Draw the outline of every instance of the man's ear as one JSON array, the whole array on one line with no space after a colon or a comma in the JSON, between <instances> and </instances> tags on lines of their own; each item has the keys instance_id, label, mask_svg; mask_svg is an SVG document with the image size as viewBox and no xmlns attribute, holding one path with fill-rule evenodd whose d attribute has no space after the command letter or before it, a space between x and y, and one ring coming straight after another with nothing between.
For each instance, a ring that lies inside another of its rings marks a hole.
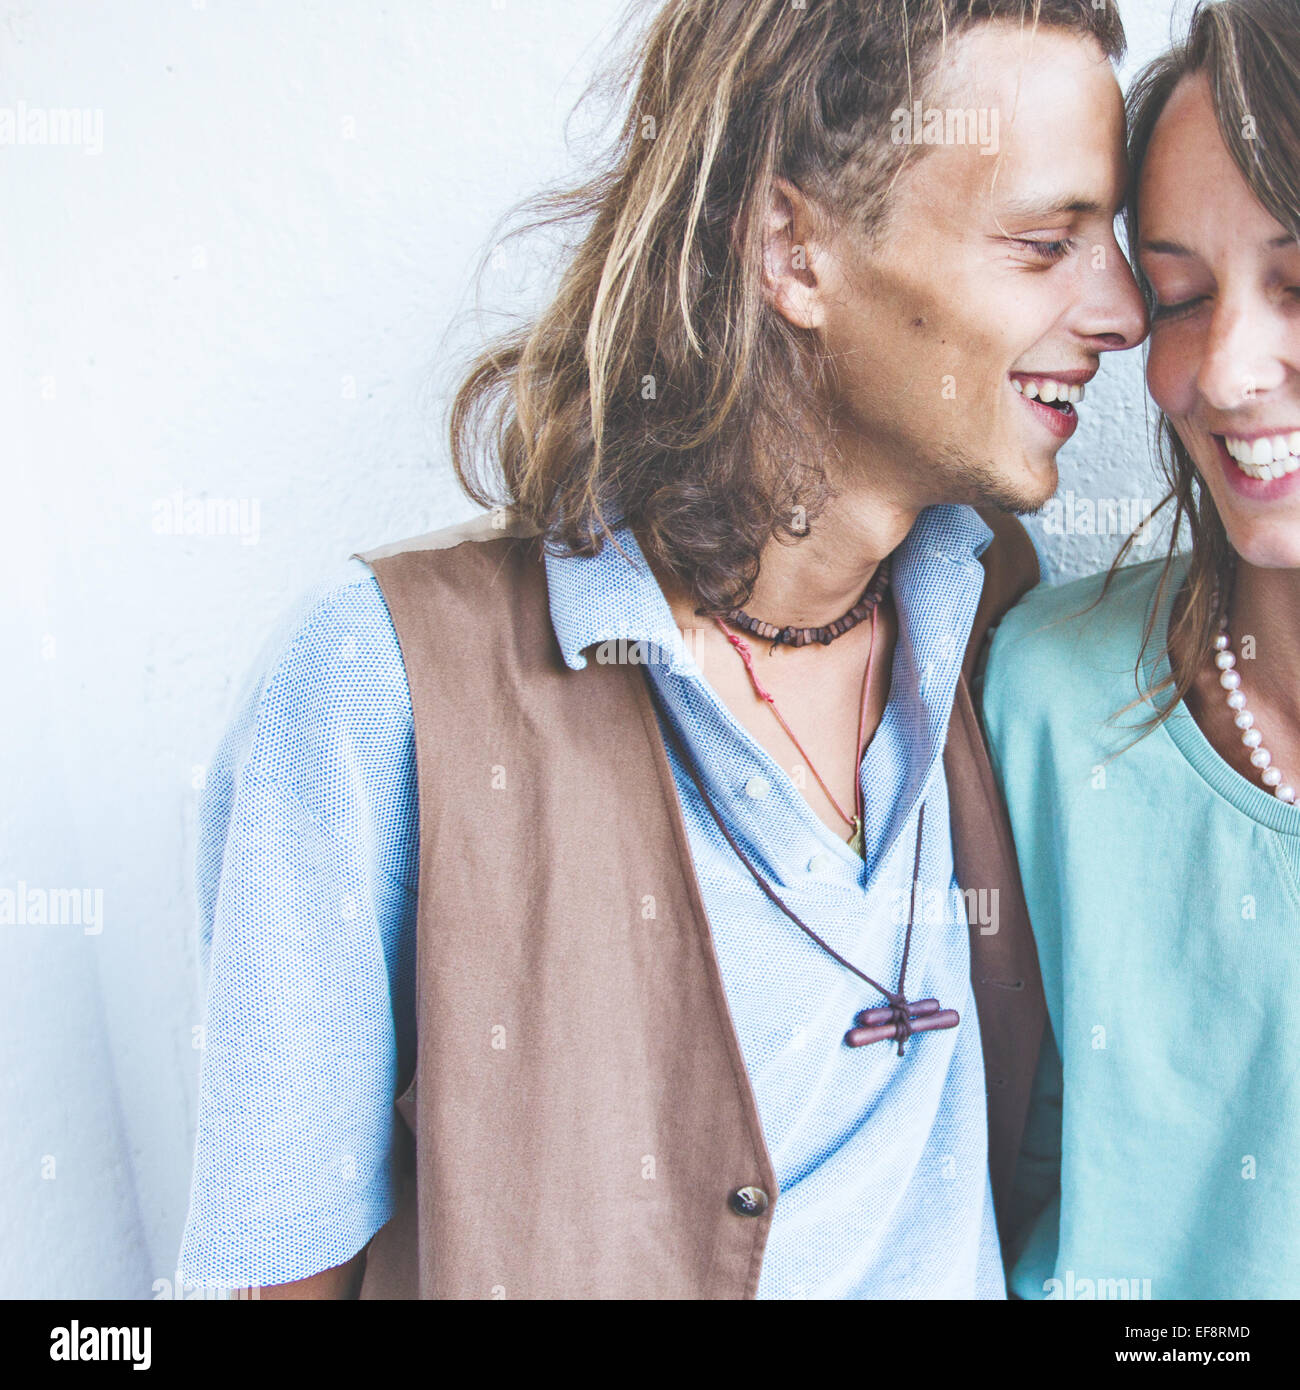
<instances>
[{"instance_id":1,"label":"man's ear","mask_svg":"<svg viewBox=\"0 0 1300 1390\"><path fill-rule=\"evenodd\" d=\"M785 180L779 179L774 182L771 198L761 210L763 273L765 291L774 308L796 328L815 329L824 326L827 261L827 249L818 237L815 211L802 192Z\"/></svg>"}]
</instances>

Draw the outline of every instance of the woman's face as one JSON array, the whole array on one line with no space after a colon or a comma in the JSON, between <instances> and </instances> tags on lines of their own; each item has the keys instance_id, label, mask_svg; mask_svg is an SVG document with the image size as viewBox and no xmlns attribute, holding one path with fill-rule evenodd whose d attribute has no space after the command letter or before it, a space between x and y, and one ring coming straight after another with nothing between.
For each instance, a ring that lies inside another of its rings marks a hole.
<instances>
[{"instance_id":1,"label":"woman's face","mask_svg":"<svg viewBox=\"0 0 1300 1390\"><path fill-rule=\"evenodd\" d=\"M1234 549L1250 564L1271 568L1300 568L1300 246L1255 198L1222 141L1206 78L1197 75L1180 83L1157 123L1140 182L1140 262L1158 297L1151 328L1147 374L1150 394L1170 419L1214 499Z\"/></svg>"}]
</instances>

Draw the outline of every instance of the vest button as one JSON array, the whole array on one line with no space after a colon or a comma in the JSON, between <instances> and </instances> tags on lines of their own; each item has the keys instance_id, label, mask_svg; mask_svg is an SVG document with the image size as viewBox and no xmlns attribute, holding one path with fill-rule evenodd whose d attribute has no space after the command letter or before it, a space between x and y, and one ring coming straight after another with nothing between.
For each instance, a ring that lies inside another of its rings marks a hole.
<instances>
[{"instance_id":1,"label":"vest button","mask_svg":"<svg viewBox=\"0 0 1300 1390\"><path fill-rule=\"evenodd\" d=\"M759 1216L766 1210L770 1202L767 1195L762 1189L746 1185L732 1193L729 1200L732 1208L737 1214L745 1216Z\"/></svg>"}]
</instances>

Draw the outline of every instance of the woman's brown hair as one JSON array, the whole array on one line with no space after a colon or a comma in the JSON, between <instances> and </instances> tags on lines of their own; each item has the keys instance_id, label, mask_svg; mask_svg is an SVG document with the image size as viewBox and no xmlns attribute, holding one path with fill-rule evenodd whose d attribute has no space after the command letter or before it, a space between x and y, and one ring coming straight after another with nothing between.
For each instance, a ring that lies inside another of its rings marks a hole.
<instances>
[{"instance_id":1,"label":"woman's brown hair","mask_svg":"<svg viewBox=\"0 0 1300 1390\"><path fill-rule=\"evenodd\" d=\"M831 217L867 236L887 221L889 187L909 152L890 138L892 114L911 105L951 39L985 20L1058 26L1095 39L1111 59L1123 55L1124 35L1115 6L1090 0L667 0L656 11L642 41L600 86L632 98L614 146L582 185L529 199L521 208L537 215L512 235L577 223L581 234L551 302L536 318L495 341L474 360L451 405L452 466L468 495L484 506L508 505L561 553L596 554L616 522L637 526L653 554L708 610L719 611L747 600L765 543L774 537L799 535L825 504L830 491L817 452L834 448L824 409L830 369L813 334L793 328L762 293L762 211L780 178L789 181Z\"/></svg>"},{"instance_id":2,"label":"woman's brown hair","mask_svg":"<svg viewBox=\"0 0 1300 1390\"><path fill-rule=\"evenodd\" d=\"M1185 40L1142 70L1128 93L1130 176L1126 213L1130 253L1150 311L1156 307L1152 288L1140 270L1141 223L1138 191L1153 132L1173 92L1184 79L1203 75L1208 81L1222 140L1256 198L1283 227L1300 239L1300 7L1295 0L1199 0ZM1154 711L1138 728L1148 733L1169 717L1194 683L1218 627L1217 592L1233 561L1233 551L1209 490L1200 481L1193 460L1162 411L1157 426L1157 451L1168 490L1154 511L1173 506L1170 539L1138 655L1139 704L1150 701ZM1186 578L1167 635L1154 631L1181 553L1184 527L1190 539ZM1155 640L1163 640L1170 674L1142 690L1146 654ZM1138 537L1127 538L1103 582L1100 603Z\"/></svg>"}]
</instances>

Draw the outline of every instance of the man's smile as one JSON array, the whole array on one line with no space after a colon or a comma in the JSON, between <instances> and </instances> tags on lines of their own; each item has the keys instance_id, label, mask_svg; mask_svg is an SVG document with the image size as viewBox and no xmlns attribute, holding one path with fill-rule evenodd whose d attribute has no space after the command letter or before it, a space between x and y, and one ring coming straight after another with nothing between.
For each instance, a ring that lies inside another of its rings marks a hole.
<instances>
[{"instance_id":1,"label":"man's smile","mask_svg":"<svg viewBox=\"0 0 1300 1390\"><path fill-rule=\"evenodd\" d=\"M1096 374L1096 368L1046 373L1014 372L1010 374L1011 384L1038 420L1059 439L1068 439L1078 426L1078 416L1074 406L1084 400L1087 382Z\"/></svg>"}]
</instances>

